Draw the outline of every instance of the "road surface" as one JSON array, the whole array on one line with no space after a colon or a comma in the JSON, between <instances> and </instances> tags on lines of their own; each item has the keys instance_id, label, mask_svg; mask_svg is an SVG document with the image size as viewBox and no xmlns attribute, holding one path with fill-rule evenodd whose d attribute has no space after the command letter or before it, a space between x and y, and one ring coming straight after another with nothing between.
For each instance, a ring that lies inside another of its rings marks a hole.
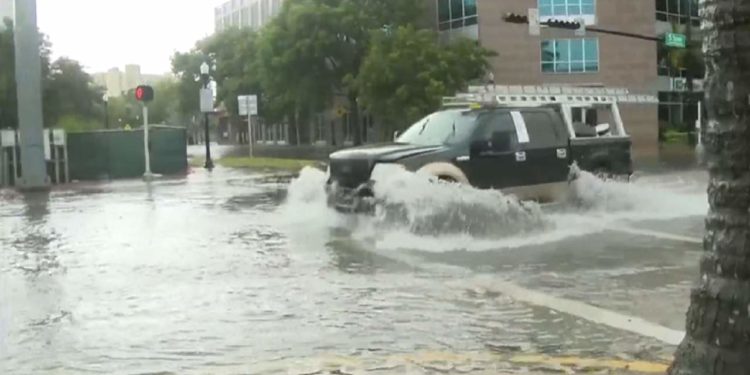
<instances>
[{"instance_id":1,"label":"road surface","mask_svg":"<svg viewBox=\"0 0 750 375\"><path fill-rule=\"evenodd\" d=\"M190 373L514 373L626 368L643 373L663 371L682 334L689 290L697 275L706 204L704 171L645 173L632 184L599 181L589 175L577 184L575 197L564 207L535 207L523 209L499 194L442 186L428 186L410 176L396 176L383 194L403 210L371 217L341 216L325 208L321 187L323 173L309 169L293 182L265 174L217 168L212 175L198 169L184 178L77 185L24 196L5 190L0 196L0 373L105 373L109 374Z\"/></svg>"}]
</instances>

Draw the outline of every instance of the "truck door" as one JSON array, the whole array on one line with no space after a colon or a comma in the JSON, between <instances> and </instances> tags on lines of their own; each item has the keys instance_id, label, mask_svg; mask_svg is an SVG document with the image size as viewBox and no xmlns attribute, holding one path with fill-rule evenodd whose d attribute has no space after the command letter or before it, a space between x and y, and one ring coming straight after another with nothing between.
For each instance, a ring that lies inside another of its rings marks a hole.
<instances>
[{"instance_id":1,"label":"truck door","mask_svg":"<svg viewBox=\"0 0 750 375\"><path fill-rule=\"evenodd\" d=\"M559 114L549 109L541 108L537 109L531 108L519 112L515 111L511 113L515 121L523 121L525 127L528 131L530 142L521 145L526 157L523 174L528 185L535 185L566 181L569 170L569 153L567 132Z\"/></svg>"},{"instance_id":2,"label":"truck door","mask_svg":"<svg viewBox=\"0 0 750 375\"><path fill-rule=\"evenodd\" d=\"M518 173L526 161L525 154L519 149L519 135L510 112L506 111L497 111L487 114L488 118L482 122L471 139L469 159L458 163L459 167L463 170L472 185L479 188L489 188L500 189L524 184ZM526 137L522 133L521 138Z\"/></svg>"}]
</instances>

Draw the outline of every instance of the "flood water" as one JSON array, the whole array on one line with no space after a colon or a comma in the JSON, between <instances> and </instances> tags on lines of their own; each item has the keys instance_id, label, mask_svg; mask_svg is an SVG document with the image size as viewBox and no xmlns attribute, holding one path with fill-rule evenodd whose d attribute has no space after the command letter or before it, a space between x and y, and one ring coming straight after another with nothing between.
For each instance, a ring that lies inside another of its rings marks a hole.
<instances>
[{"instance_id":1,"label":"flood water","mask_svg":"<svg viewBox=\"0 0 750 375\"><path fill-rule=\"evenodd\" d=\"M293 180L257 173L219 169L210 174L196 170L186 177L148 183L133 181L78 185L35 194L0 193L0 373L212 374L313 373L434 373L525 372L530 367L513 363L508 357L522 353L667 362L675 346L657 338L591 321L586 317L514 298L496 285L508 282L533 291L641 318L672 330L682 330L689 289L696 274L701 245L689 239L702 237L702 217L707 209L704 172L690 171L645 174L633 183L604 182L586 174L576 183L575 196L563 207L543 207L518 202L501 194L427 182L422 177L398 171L384 172L377 195L393 206L369 217L338 214L324 207L323 172L309 169ZM660 231L679 239L637 234L638 230Z\"/></svg>"}]
</instances>

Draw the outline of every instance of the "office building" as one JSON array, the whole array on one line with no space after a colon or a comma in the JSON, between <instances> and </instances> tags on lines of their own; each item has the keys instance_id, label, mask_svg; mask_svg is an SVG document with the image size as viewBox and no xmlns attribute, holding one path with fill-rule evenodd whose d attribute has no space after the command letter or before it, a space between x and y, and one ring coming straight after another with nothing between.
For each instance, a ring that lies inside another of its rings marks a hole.
<instances>
[{"instance_id":1,"label":"office building","mask_svg":"<svg viewBox=\"0 0 750 375\"><path fill-rule=\"evenodd\" d=\"M146 84L153 85L169 76L165 75L142 74L140 65L130 64L125 66L124 72L115 67L104 73L96 73L92 75L95 83L96 84L105 88L108 96L113 97L121 96L122 94L134 89L139 85Z\"/></svg>"},{"instance_id":2,"label":"office building","mask_svg":"<svg viewBox=\"0 0 750 375\"><path fill-rule=\"evenodd\" d=\"M215 31L220 32L231 27L248 27L254 30L258 30L264 26L274 17L280 12L284 0L230 0L215 8Z\"/></svg>"},{"instance_id":3,"label":"office building","mask_svg":"<svg viewBox=\"0 0 750 375\"><path fill-rule=\"evenodd\" d=\"M541 22L551 19L571 21L582 20L589 26L656 37L672 30L672 24L687 24L690 13L691 26L697 22L697 0L425 0L430 14L434 15L435 26L444 41L460 36L475 39L483 46L498 53L491 61L495 83L507 85L570 86L624 88L634 93L673 98L671 93L684 89L684 70L667 67L664 62L668 59L661 55L665 49L658 42L592 32L577 36L574 31L542 27L539 35L531 35L528 25L507 23L502 19L506 13L527 14L530 8L537 8ZM623 118L634 141L634 148L640 156L654 156L658 151L659 119L665 117L663 107L651 104L624 104L622 109ZM702 81L696 80L698 88Z\"/></svg>"},{"instance_id":4,"label":"office building","mask_svg":"<svg viewBox=\"0 0 750 375\"><path fill-rule=\"evenodd\" d=\"M126 91L134 89L139 85L143 83L142 78L141 69L139 65L130 64L125 66L125 70L122 79L123 90Z\"/></svg>"}]
</instances>

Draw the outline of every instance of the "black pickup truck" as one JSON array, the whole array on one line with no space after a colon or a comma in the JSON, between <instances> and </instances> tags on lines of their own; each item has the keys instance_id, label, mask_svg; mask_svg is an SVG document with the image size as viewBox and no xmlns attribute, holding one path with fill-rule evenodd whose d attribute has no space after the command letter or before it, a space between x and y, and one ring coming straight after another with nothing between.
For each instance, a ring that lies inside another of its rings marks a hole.
<instances>
[{"instance_id":1,"label":"black pickup truck","mask_svg":"<svg viewBox=\"0 0 750 375\"><path fill-rule=\"evenodd\" d=\"M470 185L482 189L499 189L520 199L547 202L559 200L566 194L571 176L571 165L576 162L580 169L608 175L628 176L632 173L631 140L624 130L619 115L611 117L616 125L578 122L571 113L588 109L551 105L526 107L490 106L473 106L443 109L432 114L412 125L392 143L367 145L338 151L330 155L327 189L330 205L341 211L358 211L364 208L375 187L369 176L378 163L396 163L411 171L426 171L440 180Z\"/></svg>"}]
</instances>

